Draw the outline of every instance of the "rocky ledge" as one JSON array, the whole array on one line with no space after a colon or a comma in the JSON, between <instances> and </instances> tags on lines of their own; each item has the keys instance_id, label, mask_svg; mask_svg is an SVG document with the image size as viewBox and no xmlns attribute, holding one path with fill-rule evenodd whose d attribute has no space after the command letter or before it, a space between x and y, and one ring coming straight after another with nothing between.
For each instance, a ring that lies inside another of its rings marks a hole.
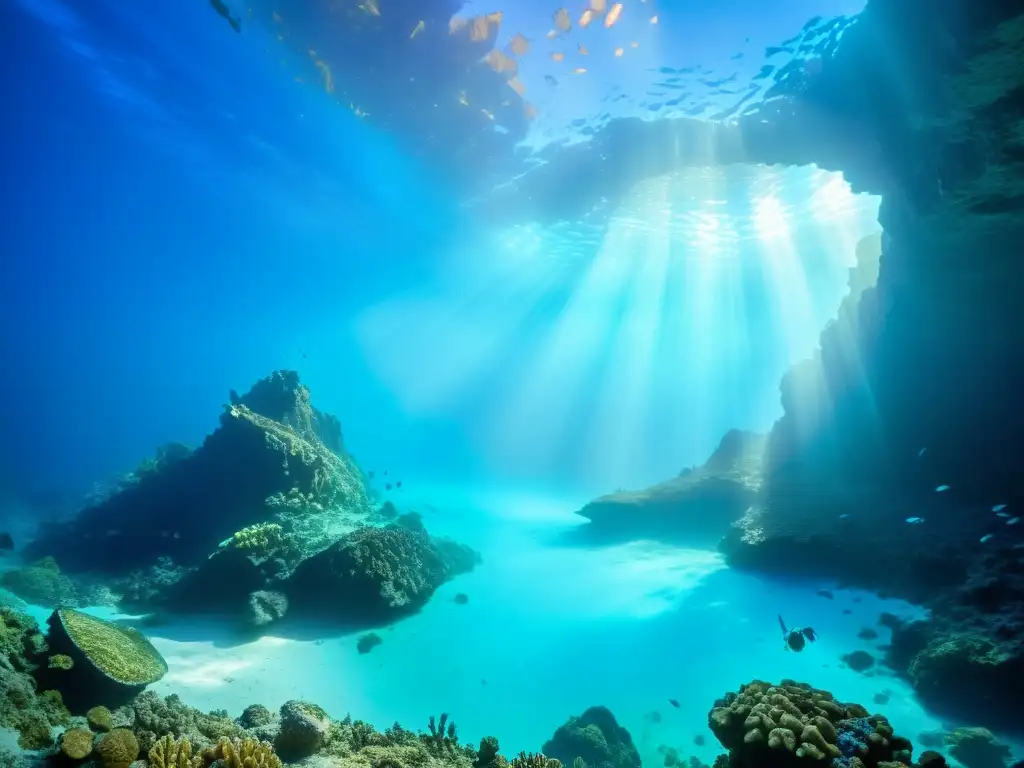
<instances>
[{"instance_id":1,"label":"rocky ledge","mask_svg":"<svg viewBox=\"0 0 1024 768\"><path fill-rule=\"evenodd\" d=\"M646 538L699 547L713 547L758 497L761 485L761 472L766 436L734 430L726 434L713 454L703 466L685 469L676 477L640 491L620 491L598 498L576 513L591 523L583 529L583 535L593 539L608 540Z\"/></svg>"}]
</instances>

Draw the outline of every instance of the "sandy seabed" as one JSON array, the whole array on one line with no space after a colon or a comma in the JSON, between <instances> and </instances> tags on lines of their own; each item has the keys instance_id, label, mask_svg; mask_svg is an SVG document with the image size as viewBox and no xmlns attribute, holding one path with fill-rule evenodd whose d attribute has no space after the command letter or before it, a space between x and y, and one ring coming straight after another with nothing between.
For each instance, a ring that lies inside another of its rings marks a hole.
<instances>
[{"instance_id":1,"label":"sandy seabed","mask_svg":"<svg viewBox=\"0 0 1024 768\"><path fill-rule=\"evenodd\" d=\"M815 593L829 584L769 581L728 570L716 553L643 542L597 548L568 547L562 539L582 521L571 514L583 500L434 488L401 500L422 511L430 533L453 536L481 551L484 564L441 588L421 613L378 630L384 642L365 655L356 651L357 634L309 625L286 625L255 641L241 641L213 623L184 621L143 629L169 663L170 673L152 688L162 695L178 693L187 704L204 709L226 709L233 717L255 702L275 709L292 697L317 702L336 718L348 714L383 728L397 721L410 728L424 728L430 716L448 712L464 741L496 734L505 754L538 750L560 724L592 705L605 704L632 734L646 767L661 766L660 744L710 764L721 749L707 727L707 714L716 699L751 679L804 681L888 717L898 733L918 743L917 735L943 726L919 706L909 686L879 666L864 675L842 665L840 655L860 648L881 656L873 647L888 641L889 631L876 623L881 610L909 616L914 608L865 593L835 590L832 601ZM784 650L776 615L781 614L790 626L814 626L820 638L800 654ZM856 638L863 626L878 630L879 639L868 642ZM888 692L888 703L874 704L874 695ZM456 593L469 595L465 606L453 602ZM94 609L97 616L115 617L109 609ZM42 623L49 611L33 610Z\"/></svg>"}]
</instances>

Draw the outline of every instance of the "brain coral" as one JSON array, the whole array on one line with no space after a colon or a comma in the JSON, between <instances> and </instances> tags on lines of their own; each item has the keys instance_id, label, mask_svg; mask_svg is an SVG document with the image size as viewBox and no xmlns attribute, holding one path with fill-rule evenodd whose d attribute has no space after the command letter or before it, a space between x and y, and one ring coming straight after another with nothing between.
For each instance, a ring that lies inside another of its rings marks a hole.
<instances>
[{"instance_id":1,"label":"brain coral","mask_svg":"<svg viewBox=\"0 0 1024 768\"><path fill-rule=\"evenodd\" d=\"M104 765L108 768L126 766L134 761L138 756L140 751L138 741L131 730L124 728L119 728L111 731L102 738L96 746L96 750L100 756Z\"/></svg>"},{"instance_id":2,"label":"brain coral","mask_svg":"<svg viewBox=\"0 0 1024 768\"><path fill-rule=\"evenodd\" d=\"M114 682L128 686L143 686L160 680L167 671L167 664L160 654L142 634L133 629L120 626L72 609L63 608L55 611L50 620L51 636L58 627L62 629L71 644L95 669Z\"/></svg>"},{"instance_id":3,"label":"brain coral","mask_svg":"<svg viewBox=\"0 0 1024 768\"><path fill-rule=\"evenodd\" d=\"M87 729L81 728L72 728L64 733L61 738L60 747L63 754L67 757L73 760L82 760L91 754L93 747L94 736L92 732Z\"/></svg>"},{"instance_id":4,"label":"brain coral","mask_svg":"<svg viewBox=\"0 0 1024 768\"><path fill-rule=\"evenodd\" d=\"M728 768L748 768L767 765L792 767L829 765L835 768L876 768L881 763L911 763L911 746L908 740L893 736L892 728L884 717L871 715L860 705L838 703L831 694L802 683L784 680L778 687L761 681L753 681L718 702L709 714L709 727L728 752Z\"/></svg>"}]
</instances>

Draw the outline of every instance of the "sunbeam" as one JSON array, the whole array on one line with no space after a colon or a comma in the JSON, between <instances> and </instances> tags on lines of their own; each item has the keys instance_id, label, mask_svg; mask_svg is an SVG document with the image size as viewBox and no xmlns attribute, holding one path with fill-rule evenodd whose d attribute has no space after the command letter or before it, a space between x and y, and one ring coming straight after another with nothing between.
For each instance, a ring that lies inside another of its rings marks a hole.
<instances>
[{"instance_id":1,"label":"sunbeam","mask_svg":"<svg viewBox=\"0 0 1024 768\"><path fill-rule=\"evenodd\" d=\"M605 232L580 224L522 225L495 236L494 243L473 242L442 260L431 287L365 309L355 327L372 366L410 413L457 412L482 459L510 474L541 475L557 471L607 486L640 483L709 451L719 434L735 422L766 428L779 413L778 380L789 366L813 355L820 332L846 292L856 241L876 228L877 200L852 194L842 177L819 169L729 166L676 173L638 183L611 217Z\"/></svg>"}]
</instances>

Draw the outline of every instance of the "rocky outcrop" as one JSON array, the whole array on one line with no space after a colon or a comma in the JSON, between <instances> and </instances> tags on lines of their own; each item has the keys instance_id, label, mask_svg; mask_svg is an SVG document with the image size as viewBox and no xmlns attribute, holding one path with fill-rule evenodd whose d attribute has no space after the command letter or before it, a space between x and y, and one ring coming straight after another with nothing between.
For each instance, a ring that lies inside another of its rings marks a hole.
<instances>
[{"instance_id":1,"label":"rocky outcrop","mask_svg":"<svg viewBox=\"0 0 1024 768\"><path fill-rule=\"evenodd\" d=\"M1024 538L1020 528L995 515L993 505L1024 506L1017 443L1024 426L1019 400L1024 387L1024 325L1019 297L1024 275L1017 246L1024 231L1024 71L1015 63L1024 52L1024 16L1018 3L931 5L922 24L921 4L871 0L859 24L850 30L834 61L821 76L833 85L827 99L813 90L808 95L833 114L855 120L874 140L884 173L849 158L842 166L849 180L884 195L879 218L885 232L878 280L839 321L823 331L817 358L791 370L782 383L784 414L771 431L766 455L763 498L724 545L731 564L763 570L813 573L925 602L933 608L932 640L895 637L897 669L911 679L927 705L955 714L999 720L999 712L1013 711L1013 694L1024 682L1020 638L1024 598L1010 587ZM876 51L892 49L899 38L898 53L882 67ZM986 606L997 593L1002 602L998 619Z\"/></svg>"},{"instance_id":2,"label":"rocky outcrop","mask_svg":"<svg viewBox=\"0 0 1024 768\"><path fill-rule=\"evenodd\" d=\"M677 477L641 491L621 491L595 499L576 513L591 521L584 532L587 536L606 540L647 538L694 546L714 546L757 498L761 484L761 469L765 443L765 436L734 430L726 434L713 454L704 465L683 470Z\"/></svg>"},{"instance_id":3,"label":"rocky outcrop","mask_svg":"<svg viewBox=\"0 0 1024 768\"><path fill-rule=\"evenodd\" d=\"M29 559L53 555L65 571L122 574L151 566L164 556L181 565L194 565L205 559L221 542L247 526L273 520L287 529L319 523L326 547L334 521L357 519L369 513L371 506L360 470L344 449L337 419L312 407L309 391L294 372L278 371L257 383L244 397L233 393L216 429L195 452L181 451L147 464L78 513L72 520L48 526L25 551Z\"/></svg>"}]
</instances>

